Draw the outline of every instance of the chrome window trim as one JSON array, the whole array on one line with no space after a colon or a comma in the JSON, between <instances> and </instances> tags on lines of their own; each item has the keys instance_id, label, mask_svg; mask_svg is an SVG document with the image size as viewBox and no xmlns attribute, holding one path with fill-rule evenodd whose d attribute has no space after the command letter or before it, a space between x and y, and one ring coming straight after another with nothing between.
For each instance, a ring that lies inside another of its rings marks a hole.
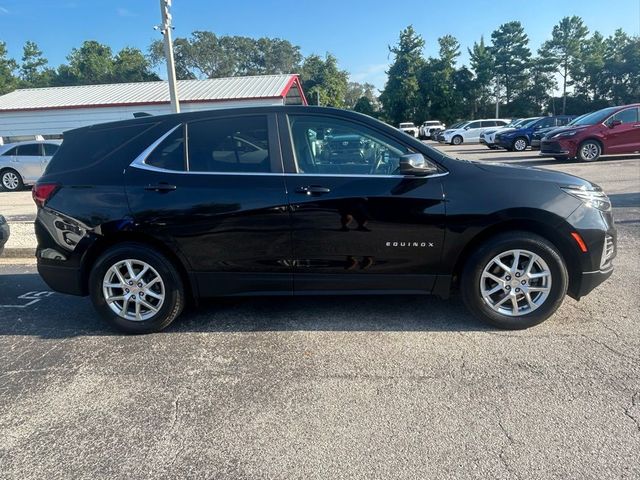
<instances>
[{"instance_id":1,"label":"chrome window trim","mask_svg":"<svg viewBox=\"0 0 640 480\"><path fill-rule=\"evenodd\" d=\"M169 136L177 129L182 127L184 123L180 123L168 131L150 145L130 163L130 167L160 173L164 173L188 175L210 175L255 176L296 176L315 177L366 178L398 178L405 179L438 178L449 174L448 171L430 175L381 175L359 174L326 174L304 173L286 172L282 173L278 172L198 172L182 170L171 170L153 166L146 163L147 159L156 148Z\"/></svg>"},{"instance_id":2,"label":"chrome window trim","mask_svg":"<svg viewBox=\"0 0 640 480\"><path fill-rule=\"evenodd\" d=\"M137 157L131 162L130 166L134 167L163 172L187 173L183 171L172 170L155 167L146 164L146 160L151 154L159 145L161 143L176 130L184 125L181 123L172 128L155 141L150 145Z\"/></svg>"}]
</instances>

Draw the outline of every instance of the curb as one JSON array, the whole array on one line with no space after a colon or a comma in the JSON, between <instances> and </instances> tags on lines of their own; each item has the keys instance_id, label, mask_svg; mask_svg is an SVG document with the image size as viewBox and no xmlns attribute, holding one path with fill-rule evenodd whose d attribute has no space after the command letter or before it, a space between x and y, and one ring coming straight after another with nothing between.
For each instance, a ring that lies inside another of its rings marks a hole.
<instances>
[{"instance_id":1,"label":"curb","mask_svg":"<svg viewBox=\"0 0 640 480\"><path fill-rule=\"evenodd\" d=\"M31 258L36 259L36 248L5 248L2 254L2 258Z\"/></svg>"}]
</instances>

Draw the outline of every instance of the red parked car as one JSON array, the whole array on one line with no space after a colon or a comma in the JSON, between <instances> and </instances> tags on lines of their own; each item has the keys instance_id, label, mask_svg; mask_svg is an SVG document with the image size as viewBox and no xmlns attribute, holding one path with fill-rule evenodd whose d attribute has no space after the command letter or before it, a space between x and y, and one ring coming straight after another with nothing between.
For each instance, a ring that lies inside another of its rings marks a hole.
<instances>
[{"instance_id":1,"label":"red parked car","mask_svg":"<svg viewBox=\"0 0 640 480\"><path fill-rule=\"evenodd\" d=\"M594 112L583 117L568 127L554 130L542 139L540 155L545 156L552 156L557 159L576 158L585 162L597 161L601 155L612 154L627 154L640 153L640 104L633 104L624 106L610 107Z\"/></svg>"}]
</instances>

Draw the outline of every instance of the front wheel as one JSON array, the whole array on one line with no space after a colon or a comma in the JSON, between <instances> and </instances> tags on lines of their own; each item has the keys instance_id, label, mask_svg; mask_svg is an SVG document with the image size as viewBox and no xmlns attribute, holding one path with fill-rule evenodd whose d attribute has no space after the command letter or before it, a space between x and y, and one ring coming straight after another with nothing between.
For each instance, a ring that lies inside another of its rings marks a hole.
<instances>
[{"instance_id":1,"label":"front wheel","mask_svg":"<svg viewBox=\"0 0 640 480\"><path fill-rule=\"evenodd\" d=\"M461 144L462 144L463 140L461 136L454 136L452 140L452 144L457 146Z\"/></svg>"},{"instance_id":2,"label":"front wheel","mask_svg":"<svg viewBox=\"0 0 640 480\"><path fill-rule=\"evenodd\" d=\"M185 302L184 289L180 274L168 259L154 250L142 244L128 242L113 247L105 252L96 262L90 273L89 288L91 299L98 312L114 327L127 333L150 333L162 330L172 323L181 312Z\"/></svg>"},{"instance_id":3,"label":"front wheel","mask_svg":"<svg viewBox=\"0 0 640 480\"><path fill-rule=\"evenodd\" d=\"M525 151L528 145L527 139L521 137L516 139L513 145L513 149L517 152L520 152Z\"/></svg>"},{"instance_id":4,"label":"front wheel","mask_svg":"<svg viewBox=\"0 0 640 480\"><path fill-rule=\"evenodd\" d=\"M499 328L510 329L525 329L541 323L552 315L562 303L568 287L568 274L565 263L555 246L542 237L528 232L510 232L493 237L483 244L468 260L463 270L461 281L462 296L467 308L480 319Z\"/></svg>"},{"instance_id":5,"label":"front wheel","mask_svg":"<svg viewBox=\"0 0 640 480\"><path fill-rule=\"evenodd\" d=\"M597 141L591 140L587 140L581 144L578 150L578 159L583 162L593 162L598 160L602 152L601 146Z\"/></svg>"},{"instance_id":6,"label":"front wheel","mask_svg":"<svg viewBox=\"0 0 640 480\"><path fill-rule=\"evenodd\" d=\"M1 173L0 178L0 183L5 190L10 191L17 191L23 188L24 184L22 178L18 172L12 169L6 169Z\"/></svg>"}]
</instances>

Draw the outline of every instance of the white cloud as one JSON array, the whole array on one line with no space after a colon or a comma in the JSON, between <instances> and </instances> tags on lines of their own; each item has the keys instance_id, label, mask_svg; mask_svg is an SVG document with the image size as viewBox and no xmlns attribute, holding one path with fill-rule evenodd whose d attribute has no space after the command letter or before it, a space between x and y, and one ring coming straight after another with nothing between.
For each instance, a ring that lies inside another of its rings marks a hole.
<instances>
[{"instance_id":1,"label":"white cloud","mask_svg":"<svg viewBox=\"0 0 640 480\"><path fill-rule=\"evenodd\" d=\"M388 63L383 63L381 64L375 64L367 65L363 68L351 74L350 75L350 80L362 83L371 83L378 88L382 88L386 79L386 71L388 68Z\"/></svg>"},{"instance_id":2,"label":"white cloud","mask_svg":"<svg viewBox=\"0 0 640 480\"><path fill-rule=\"evenodd\" d=\"M135 17L138 15L137 14L125 8L120 7L116 9L118 16L123 17Z\"/></svg>"}]
</instances>

